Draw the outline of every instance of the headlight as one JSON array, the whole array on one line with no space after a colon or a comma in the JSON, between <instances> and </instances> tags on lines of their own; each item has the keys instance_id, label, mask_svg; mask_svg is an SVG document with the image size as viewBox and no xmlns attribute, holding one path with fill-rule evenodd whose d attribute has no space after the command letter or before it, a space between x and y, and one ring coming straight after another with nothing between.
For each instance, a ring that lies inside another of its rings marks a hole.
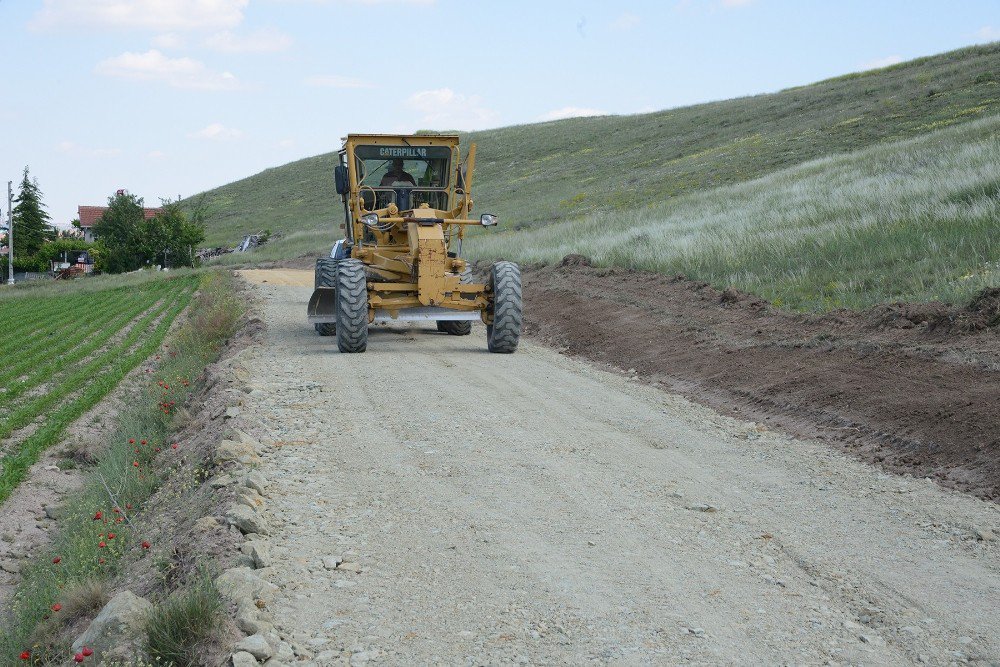
<instances>
[{"instance_id":1,"label":"headlight","mask_svg":"<svg viewBox=\"0 0 1000 667\"><path fill-rule=\"evenodd\" d=\"M481 215L481 225L486 226L495 226L498 222L498 216L494 214L485 213Z\"/></svg>"},{"instance_id":2,"label":"headlight","mask_svg":"<svg viewBox=\"0 0 1000 667\"><path fill-rule=\"evenodd\" d=\"M374 213L363 215L361 219L362 223L369 227L376 227L379 223L379 219L378 214Z\"/></svg>"}]
</instances>

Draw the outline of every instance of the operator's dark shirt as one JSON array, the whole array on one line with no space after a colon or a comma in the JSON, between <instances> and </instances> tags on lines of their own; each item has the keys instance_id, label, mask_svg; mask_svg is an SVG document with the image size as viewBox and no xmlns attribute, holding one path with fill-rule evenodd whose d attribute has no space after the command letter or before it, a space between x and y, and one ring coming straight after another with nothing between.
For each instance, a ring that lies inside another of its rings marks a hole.
<instances>
[{"instance_id":1,"label":"operator's dark shirt","mask_svg":"<svg viewBox=\"0 0 1000 667\"><path fill-rule=\"evenodd\" d=\"M380 183L380 187L390 186L395 182L409 181L411 184L416 185L415 180L412 175L404 171L397 174L387 173L382 179Z\"/></svg>"}]
</instances>

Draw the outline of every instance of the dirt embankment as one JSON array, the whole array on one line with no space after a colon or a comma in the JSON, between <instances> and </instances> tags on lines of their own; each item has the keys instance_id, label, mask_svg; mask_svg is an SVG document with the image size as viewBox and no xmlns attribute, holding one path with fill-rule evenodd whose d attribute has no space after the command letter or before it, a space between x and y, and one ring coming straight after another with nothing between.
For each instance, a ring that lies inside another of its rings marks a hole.
<instances>
[{"instance_id":1,"label":"dirt embankment","mask_svg":"<svg viewBox=\"0 0 1000 667\"><path fill-rule=\"evenodd\" d=\"M569 256L561 266L525 269L526 332L573 355L610 365L696 399L722 411L771 423L797 434L825 440L892 471L933 478L946 487L964 490L987 499L1000 500L1000 348L1000 288L985 292L966 309L936 304L891 304L860 312L840 311L817 317L777 311L756 297L731 290L719 291L704 283L649 273L589 267L584 257Z\"/></svg>"}]
</instances>

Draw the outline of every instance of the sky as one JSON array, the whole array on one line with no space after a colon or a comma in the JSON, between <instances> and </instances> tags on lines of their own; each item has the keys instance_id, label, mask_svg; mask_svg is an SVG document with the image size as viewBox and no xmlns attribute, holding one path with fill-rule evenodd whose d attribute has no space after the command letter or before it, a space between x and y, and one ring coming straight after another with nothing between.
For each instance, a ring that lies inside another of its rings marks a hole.
<instances>
[{"instance_id":1,"label":"sky","mask_svg":"<svg viewBox=\"0 0 1000 667\"><path fill-rule=\"evenodd\" d=\"M767 92L974 44L1000 40L1000 0L664 0L660 2L407 0L0 0L0 187L19 182L25 165L38 181L53 222L64 226L76 217L77 205L102 205L120 187L140 196L152 207L163 198L186 197L297 159L336 150L347 132L409 132L421 129L480 129L584 115L642 113L707 101Z\"/></svg>"}]
</instances>

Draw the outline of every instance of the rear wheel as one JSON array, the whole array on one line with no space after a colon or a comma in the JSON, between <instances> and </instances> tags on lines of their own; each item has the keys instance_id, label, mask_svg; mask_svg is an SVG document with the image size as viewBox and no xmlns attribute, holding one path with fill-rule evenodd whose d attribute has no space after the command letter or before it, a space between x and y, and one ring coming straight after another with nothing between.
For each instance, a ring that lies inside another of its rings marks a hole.
<instances>
[{"instance_id":1,"label":"rear wheel","mask_svg":"<svg viewBox=\"0 0 1000 667\"><path fill-rule=\"evenodd\" d=\"M517 350L522 324L522 289L520 272L517 264L505 261L496 263L492 266L488 287L492 295L488 308L492 323L487 326L488 351L496 353L512 353Z\"/></svg>"},{"instance_id":2,"label":"rear wheel","mask_svg":"<svg viewBox=\"0 0 1000 667\"><path fill-rule=\"evenodd\" d=\"M318 258L316 264L315 273L314 288L325 287L336 287L336 283L337 265L340 261L330 258ZM321 323L314 325L317 332L322 336L331 336L335 334L336 330L335 323Z\"/></svg>"},{"instance_id":3,"label":"rear wheel","mask_svg":"<svg viewBox=\"0 0 1000 667\"><path fill-rule=\"evenodd\" d=\"M471 321L437 321L437 325L438 331L451 335L458 336L468 335L471 333L472 323Z\"/></svg>"},{"instance_id":4,"label":"rear wheel","mask_svg":"<svg viewBox=\"0 0 1000 667\"><path fill-rule=\"evenodd\" d=\"M368 297L364 264L359 259L339 260L336 276L336 332L338 348L343 353L357 353L366 351L368 332Z\"/></svg>"},{"instance_id":5,"label":"rear wheel","mask_svg":"<svg viewBox=\"0 0 1000 667\"><path fill-rule=\"evenodd\" d=\"M438 331L446 334L458 336L469 335L471 332L472 325L471 321L458 321L440 320L435 323ZM467 284L472 282L472 277L471 270L467 268L463 272L461 276L461 282Z\"/></svg>"}]
</instances>

